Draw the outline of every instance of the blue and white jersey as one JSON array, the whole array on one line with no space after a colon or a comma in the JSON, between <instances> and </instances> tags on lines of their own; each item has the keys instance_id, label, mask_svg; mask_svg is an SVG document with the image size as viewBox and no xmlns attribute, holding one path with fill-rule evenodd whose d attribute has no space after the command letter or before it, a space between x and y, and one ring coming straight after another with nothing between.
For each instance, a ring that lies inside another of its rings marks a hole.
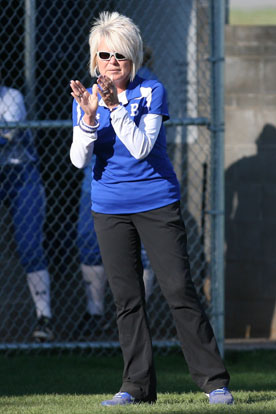
<instances>
[{"instance_id":1,"label":"blue and white jersey","mask_svg":"<svg viewBox=\"0 0 276 414\"><path fill-rule=\"evenodd\" d=\"M141 154L136 158L128 148L127 141L134 140L135 136L132 132L134 128L144 129L145 115L150 114L160 115L165 119L169 118L167 106L165 89L159 81L141 79L137 75L134 81L130 83L128 89L119 95L120 107L111 113L100 98L97 114L97 119L100 125L97 131L97 138L94 142L93 152L96 156L96 162L92 175L92 210L99 213L116 214L134 213L158 208L172 203L180 199L179 184L167 153L165 127L161 124L160 130L155 142L149 153L141 151ZM83 113L79 105L74 100L73 107L73 126L77 126ZM139 145L139 142L131 142L129 147Z\"/></svg>"}]
</instances>

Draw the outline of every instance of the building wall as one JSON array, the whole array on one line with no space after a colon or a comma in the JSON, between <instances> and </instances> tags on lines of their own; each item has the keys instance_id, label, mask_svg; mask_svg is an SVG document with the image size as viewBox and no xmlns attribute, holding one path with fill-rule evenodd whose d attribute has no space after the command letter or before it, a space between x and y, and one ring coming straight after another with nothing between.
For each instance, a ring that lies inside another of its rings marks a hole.
<instances>
[{"instance_id":1,"label":"building wall","mask_svg":"<svg viewBox=\"0 0 276 414\"><path fill-rule=\"evenodd\" d=\"M276 338L276 311L275 307L276 285L276 42L276 26L227 26L225 40L226 49L225 98L225 117L226 121L225 148L226 249L225 262L226 338L245 337L256 337Z\"/></svg>"}]
</instances>

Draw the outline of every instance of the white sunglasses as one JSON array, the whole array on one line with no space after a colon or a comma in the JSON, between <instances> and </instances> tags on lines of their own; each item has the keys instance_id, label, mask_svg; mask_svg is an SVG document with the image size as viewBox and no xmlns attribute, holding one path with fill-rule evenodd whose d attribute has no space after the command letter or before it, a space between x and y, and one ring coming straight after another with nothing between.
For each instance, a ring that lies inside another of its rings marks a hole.
<instances>
[{"instance_id":1,"label":"white sunglasses","mask_svg":"<svg viewBox=\"0 0 276 414\"><path fill-rule=\"evenodd\" d=\"M117 61L121 61L126 60L128 59L123 55L117 52L110 52L102 51L98 51L96 54L101 60L108 61L110 60L113 55Z\"/></svg>"}]
</instances>

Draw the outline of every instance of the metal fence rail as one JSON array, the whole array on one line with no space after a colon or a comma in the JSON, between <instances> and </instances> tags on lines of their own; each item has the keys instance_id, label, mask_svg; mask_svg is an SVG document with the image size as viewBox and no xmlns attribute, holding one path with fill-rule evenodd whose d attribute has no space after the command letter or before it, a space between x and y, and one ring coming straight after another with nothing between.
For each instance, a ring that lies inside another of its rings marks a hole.
<instances>
[{"instance_id":1,"label":"metal fence rail","mask_svg":"<svg viewBox=\"0 0 276 414\"><path fill-rule=\"evenodd\" d=\"M118 346L114 304L108 284L103 292L104 306L101 318L91 319L89 332L80 334L79 326L88 310L89 287L84 278L82 264L86 263L79 240L80 224L80 200L85 190L85 173L74 168L69 161L69 152L72 136L70 79L80 79L88 88L92 82L88 73L88 35L92 20L102 10L117 10L133 18L140 27L144 41L151 56L145 64L164 84L167 90L171 119L166 122L169 153L181 185L182 210L187 228L192 275L203 305L210 317L223 354L223 121L222 88L224 2L216 0L130 0L104 1L67 0L24 0L3 0L0 14L2 51L1 56L1 82L0 109L4 108L3 86L18 89L24 98L26 113L15 118L8 116L11 102L0 115L0 285L0 350L43 350L47 349L70 350L98 349L101 353L110 355ZM154 344L163 353L177 343L175 328L167 305L153 275L147 306ZM33 336L38 317L37 303L47 299L47 290L50 296L50 326L54 337L49 341L38 343ZM36 288L32 290L33 270L37 261L49 277L43 275L41 281L46 284L40 297ZM86 232L90 233L91 223L88 219Z\"/></svg>"}]
</instances>

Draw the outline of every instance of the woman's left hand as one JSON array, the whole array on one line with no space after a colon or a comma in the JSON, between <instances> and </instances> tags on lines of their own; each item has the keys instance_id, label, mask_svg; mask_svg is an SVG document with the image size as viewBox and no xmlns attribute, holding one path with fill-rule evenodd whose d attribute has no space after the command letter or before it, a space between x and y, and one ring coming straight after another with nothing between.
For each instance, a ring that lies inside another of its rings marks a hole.
<instances>
[{"instance_id":1,"label":"woman's left hand","mask_svg":"<svg viewBox=\"0 0 276 414\"><path fill-rule=\"evenodd\" d=\"M112 80L108 77L104 75L100 75L97 81L98 85L98 91L100 94L106 106L110 109L119 105L119 103L116 86L114 84Z\"/></svg>"}]
</instances>

